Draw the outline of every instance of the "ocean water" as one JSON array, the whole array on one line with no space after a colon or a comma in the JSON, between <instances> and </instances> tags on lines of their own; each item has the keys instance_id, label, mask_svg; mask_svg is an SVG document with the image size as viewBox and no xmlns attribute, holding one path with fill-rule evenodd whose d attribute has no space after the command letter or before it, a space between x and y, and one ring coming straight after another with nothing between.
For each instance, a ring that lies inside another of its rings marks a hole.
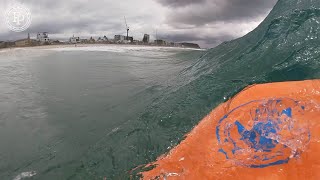
<instances>
[{"instance_id":1,"label":"ocean water","mask_svg":"<svg viewBox=\"0 0 320 180\"><path fill-rule=\"evenodd\" d=\"M109 178L119 175L123 175L129 170L139 164L146 162L144 156L149 155L144 152L134 153L134 144L130 145L126 143L144 140L134 134L140 130L130 125L135 124L148 107L165 93L167 88L173 85L170 80L175 78L185 68L191 65L195 58L202 55L206 51L188 49L124 46L109 46L71 47L60 47L45 49L37 49L23 48L0 51L0 174L1 179L23 179L31 176L35 179L101 179L105 176ZM125 135L113 136L125 130Z\"/></svg>"},{"instance_id":2,"label":"ocean water","mask_svg":"<svg viewBox=\"0 0 320 180\"><path fill-rule=\"evenodd\" d=\"M320 79L320 25L320 0L279 0L267 18L253 31L241 38L222 44L215 48L205 51L186 49L123 46L58 48L45 50L27 49L6 50L0 52L0 128L0 176L4 179L20 179L31 176L36 179L118 179L139 178L138 173L144 170L144 165L153 161L179 143L190 130L207 114L219 104L227 100L250 84L313 79Z\"/></svg>"}]
</instances>

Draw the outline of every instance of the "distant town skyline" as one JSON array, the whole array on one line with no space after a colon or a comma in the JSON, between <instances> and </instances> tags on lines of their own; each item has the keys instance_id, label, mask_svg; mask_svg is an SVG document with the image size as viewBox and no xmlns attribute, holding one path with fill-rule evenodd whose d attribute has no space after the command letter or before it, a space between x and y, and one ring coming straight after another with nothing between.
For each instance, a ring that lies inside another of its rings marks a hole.
<instances>
[{"instance_id":1,"label":"distant town skyline","mask_svg":"<svg viewBox=\"0 0 320 180\"><path fill-rule=\"evenodd\" d=\"M3 16L1 16L0 31L0 40L16 40L21 38L25 38L28 33L34 36L38 32L49 32L51 38L64 39L69 39L72 35L84 37L101 37L106 36L111 39L116 34L126 35L126 30L124 16L126 16L130 30L130 35L137 39L142 40L144 34L150 34L150 39L155 39L156 31L159 39L180 42L184 41L197 43L204 47L214 47L222 42L242 36L252 30L264 19L275 4L276 0L187 0L123 0L119 1L107 0L33 0L2 0L0 3L0 10L3 14L10 3L16 2L21 3L28 7L32 14L32 23L29 29L21 33L12 32L6 27Z\"/></svg>"}]
</instances>

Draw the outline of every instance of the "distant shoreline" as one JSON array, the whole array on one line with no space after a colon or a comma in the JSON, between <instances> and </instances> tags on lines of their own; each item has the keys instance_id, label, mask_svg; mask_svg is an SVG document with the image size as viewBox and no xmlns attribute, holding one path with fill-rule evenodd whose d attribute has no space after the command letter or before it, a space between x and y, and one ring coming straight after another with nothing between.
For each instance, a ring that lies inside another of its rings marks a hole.
<instances>
[{"instance_id":1,"label":"distant shoreline","mask_svg":"<svg viewBox=\"0 0 320 180\"><path fill-rule=\"evenodd\" d=\"M55 44L53 45L49 45L31 46L14 47L10 47L0 48L0 51L13 49L11 50L18 49L53 49L58 48L81 47L94 47L113 46L119 46L136 47L156 47L181 49L186 49L201 50L205 50L207 49L199 48L179 47L165 46L147 45L142 45L124 44Z\"/></svg>"}]
</instances>

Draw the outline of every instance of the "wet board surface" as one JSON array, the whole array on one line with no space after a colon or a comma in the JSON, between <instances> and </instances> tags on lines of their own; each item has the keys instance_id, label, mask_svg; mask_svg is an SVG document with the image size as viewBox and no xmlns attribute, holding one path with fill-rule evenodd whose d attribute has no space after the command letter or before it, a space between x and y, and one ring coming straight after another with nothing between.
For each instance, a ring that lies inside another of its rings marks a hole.
<instances>
[{"instance_id":1,"label":"wet board surface","mask_svg":"<svg viewBox=\"0 0 320 180\"><path fill-rule=\"evenodd\" d=\"M142 173L144 179L255 179L320 179L320 80L311 80L309 81L274 83L250 86L241 92L232 99L216 108L196 126L178 146L171 150L168 154L158 158L158 160L147 166L155 166L152 170Z\"/></svg>"}]
</instances>

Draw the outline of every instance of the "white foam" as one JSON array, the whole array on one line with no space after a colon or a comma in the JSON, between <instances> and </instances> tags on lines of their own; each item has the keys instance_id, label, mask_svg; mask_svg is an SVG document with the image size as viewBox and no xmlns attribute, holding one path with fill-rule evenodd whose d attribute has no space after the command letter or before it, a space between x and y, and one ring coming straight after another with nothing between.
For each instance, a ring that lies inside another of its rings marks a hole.
<instances>
[{"instance_id":1,"label":"white foam","mask_svg":"<svg viewBox=\"0 0 320 180\"><path fill-rule=\"evenodd\" d=\"M181 48L175 47L168 47L148 46L143 46L123 45L94 45L82 46L80 45L76 47L74 46L66 46L54 48L50 48L50 50L59 51L100 51L117 52L121 52L140 51L158 51L156 50L163 51L175 51L194 50L199 50L203 51L204 49Z\"/></svg>"},{"instance_id":2,"label":"white foam","mask_svg":"<svg viewBox=\"0 0 320 180\"><path fill-rule=\"evenodd\" d=\"M31 171L27 172L23 172L16 176L13 180L21 180L25 178L29 178L35 176L37 173L34 171Z\"/></svg>"},{"instance_id":3,"label":"white foam","mask_svg":"<svg viewBox=\"0 0 320 180\"><path fill-rule=\"evenodd\" d=\"M35 48L31 47L27 47L25 48L11 48L1 49L0 52L0 60L1 58L1 57L5 57L4 59L8 58L8 57L16 59L21 59L21 57L35 57L47 55L48 51L43 51L46 49Z\"/></svg>"},{"instance_id":4,"label":"white foam","mask_svg":"<svg viewBox=\"0 0 320 180\"><path fill-rule=\"evenodd\" d=\"M129 45L117 45L109 44L111 45L106 44L102 45L81 45L81 44L76 47L73 45L62 45L42 46L30 47L20 48L4 49L0 50L0 58L1 60L9 58L12 59L21 59L21 57L34 57L45 56L51 53L58 52L109 52L123 54L132 56L155 57L161 57L173 55L179 52L188 51L192 51L196 50L201 51L205 51L205 49L180 48L178 47L165 47L151 46Z\"/></svg>"}]
</instances>

